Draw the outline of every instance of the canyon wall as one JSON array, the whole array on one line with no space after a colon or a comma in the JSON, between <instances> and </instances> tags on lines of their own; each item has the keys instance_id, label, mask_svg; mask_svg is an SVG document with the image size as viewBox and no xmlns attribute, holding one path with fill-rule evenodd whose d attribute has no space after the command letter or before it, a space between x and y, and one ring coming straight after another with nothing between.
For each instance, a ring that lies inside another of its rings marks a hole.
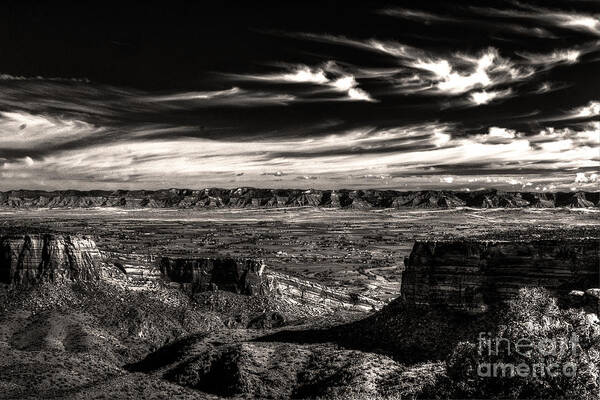
<instances>
[{"instance_id":1,"label":"canyon wall","mask_svg":"<svg viewBox=\"0 0 600 400\"><path fill-rule=\"evenodd\" d=\"M92 238L70 235L37 234L18 236L13 235L0 237L0 282L12 286L28 285L46 281L54 282L63 281L95 281L101 278L102 272L102 256Z\"/></svg>"},{"instance_id":2,"label":"canyon wall","mask_svg":"<svg viewBox=\"0 0 600 400\"><path fill-rule=\"evenodd\" d=\"M301 304L316 311L325 309L331 311L338 309L369 311L377 310L384 306L384 302L355 293L348 290L343 290L339 288L334 288L319 284L319 283L272 271L268 271L265 275L272 293L280 297L281 300L290 304Z\"/></svg>"},{"instance_id":3,"label":"canyon wall","mask_svg":"<svg viewBox=\"0 0 600 400\"><path fill-rule=\"evenodd\" d=\"M192 292L198 292L217 289L249 295L265 294L269 292L269 286L263 275L264 264L261 260L234 258L173 259L164 256L160 261L160 269L163 279Z\"/></svg>"},{"instance_id":4,"label":"canyon wall","mask_svg":"<svg viewBox=\"0 0 600 400\"><path fill-rule=\"evenodd\" d=\"M159 260L161 279L189 292L194 293L218 289L248 295L266 295L275 296L281 301L290 305L301 305L317 314L327 310L345 309L369 311L381 308L384 303L358 294L343 290L331 288L321 284L274 271L268 271L261 260L234 258L225 258L175 259L164 257Z\"/></svg>"},{"instance_id":5,"label":"canyon wall","mask_svg":"<svg viewBox=\"0 0 600 400\"><path fill-rule=\"evenodd\" d=\"M472 240L432 241L417 241L405 263L401 289L403 298L409 302L416 304L443 305L456 309L471 311L484 311L489 304L514 297L521 287L538 286L565 291L598 287L600 270L599 250L600 243L598 239L580 239L506 241Z\"/></svg>"},{"instance_id":6,"label":"canyon wall","mask_svg":"<svg viewBox=\"0 0 600 400\"><path fill-rule=\"evenodd\" d=\"M469 192L424 190L419 191L371 190L329 190L265 189L244 188L230 189L211 188L200 190L176 189L149 191L144 190L132 191L119 190L115 191L29 191L25 190L0 192L0 208L78 208L101 207L138 208L170 208L193 209L230 207L235 208L310 207L326 207L356 209L385 208L415 208L419 209L464 207L485 208L539 207L543 208L562 207L578 208L599 207L600 192L539 193L535 192L507 192L495 190L486 190Z\"/></svg>"}]
</instances>

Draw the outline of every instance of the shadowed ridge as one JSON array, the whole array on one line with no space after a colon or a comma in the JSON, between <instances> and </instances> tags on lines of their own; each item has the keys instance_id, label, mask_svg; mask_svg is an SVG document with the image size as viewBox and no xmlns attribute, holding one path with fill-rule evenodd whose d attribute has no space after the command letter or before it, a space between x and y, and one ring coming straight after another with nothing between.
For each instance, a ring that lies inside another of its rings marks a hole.
<instances>
[{"instance_id":1,"label":"shadowed ridge","mask_svg":"<svg viewBox=\"0 0 600 400\"><path fill-rule=\"evenodd\" d=\"M381 209L385 208L414 209L471 207L476 208L520 208L524 207L545 208L561 207L578 208L598 207L600 199L600 192L559 192L555 193L541 192L509 192L492 189L471 192L446 190L428 190L412 191L380 190L370 189L366 190L264 189L243 187L234 189L209 188L200 190L180 189L154 190L78 191L71 190L55 191L23 190L0 192L0 208L70 208L115 207L128 209L147 208L200 209L207 208L263 208L286 207L327 207L363 210L374 208Z\"/></svg>"}]
</instances>

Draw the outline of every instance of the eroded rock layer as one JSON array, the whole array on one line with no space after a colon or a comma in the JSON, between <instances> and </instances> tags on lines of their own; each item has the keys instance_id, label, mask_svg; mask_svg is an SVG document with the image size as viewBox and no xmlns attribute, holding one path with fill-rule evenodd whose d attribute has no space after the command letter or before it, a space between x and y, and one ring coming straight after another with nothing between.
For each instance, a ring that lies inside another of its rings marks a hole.
<instances>
[{"instance_id":1,"label":"eroded rock layer","mask_svg":"<svg viewBox=\"0 0 600 400\"><path fill-rule=\"evenodd\" d=\"M402 281L402 295L407 301L418 304L443 305L456 309L475 311L485 310L487 305L513 297L518 293L518 289L524 287L537 286L560 290L584 289L598 285L600 271L599 244L598 239L566 239L556 240L499 241L469 240L441 241L416 241L410 255L405 261L405 268Z\"/></svg>"},{"instance_id":2,"label":"eroded rock layer","mask_svg":"<svg viewBox=\"0 0 600 400\"><path fill-rule=\"evenodd\" d=\"M0 237L0 282L11 286L28 285L46 281L56 282L61 281L95 281L101 278L101 254L92 238L67 235L37 234L39 235L9 236Z\"/></svg>"},{"instance_id":3,"label":"eroded rock layer","mask_svg":"<svg viewBox=\"0 0 600 400\"><path fill-rule=\"evenodd\" d=\"M471 192L422 190L417 191L375 190L337 190L259 189L243 187L235 189L210 188L201 190L175 189L150 191L146 190L128 191L123 190L111 191L29 191L25 190L0 192L0 208L78 208L101 207L138 208L168 208L195 209L228 207L233 208L313 207L326 207L356 209L362 210L373 208L415 208L419 209L468 207L479 208L562 207L579 208L598 207L600 200L600 192L560 192L556 193L520 192L508 192L496 190L484 190Z\"/></svg>"},{"instance_id":4,"label":"eroded rock layer","mask_svg":"<svg viewBox=\"0 0 600 400\"><path fill-rule=\"evenodd\" d=\"M193 292L198 292L219 289L247 295L265 294L270 290L267 280L263 277L264 264L261 260L234 258L211 258L189 259L174 259L164 256L160 261L160 268L163 278Z\"/></svg>"}]
</instances>

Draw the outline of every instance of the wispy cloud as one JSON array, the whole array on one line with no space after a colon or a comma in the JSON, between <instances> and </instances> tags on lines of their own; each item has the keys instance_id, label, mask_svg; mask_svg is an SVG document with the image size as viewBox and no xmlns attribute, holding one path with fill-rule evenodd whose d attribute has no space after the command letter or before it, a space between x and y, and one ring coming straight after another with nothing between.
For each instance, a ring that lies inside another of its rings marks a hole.
<instances>
[{"instance_id":1,"label":"wispy cloud","mask_svg":"<svg viewBox=\"0 0 600 400\"><path fill-rule=\"evenodd\" d=\"M54 144L79 139L99 133L100 129L88 123L78 120L68 119L47 115L36 115L25 112L17 111L12 112L0 112L0 148L7 149L21 149L34 148L38 146Z\"/></svg>"},{"instance_id":2,"label":"wispy cloud","mask_svg":"<svg viewBox=\"0 0 600 400\"><path fill-rule=\"evenodd\" d=\"M458 19L454 17L437 14L419 10L399 8L387 8L379 11L379 13L384 15L411 20L424 21L428 23L431 22L456 22Z\"/></svg>"},{"instance_id":3,"label":"wispy cloud","mask_svg":"<svg viewBox=\"0 0 600 400\"><path fill-rule=\"evenodd\" d=\"M487 104L491 102L496 99L507 98L512 94L512 89L506 89L499 91L479 91L471 92L469 96L472 104L476 105L480 105Z\"/></svg>"},{"instance_id":4,"label":"wispy cloud","mask_svg":"<svg viewBox=\"0 0 600 400\"><path fill-rule=\"evenodd\" d=\"M409 76L391 77L397 91L408 93L436 93L442 95L460 95L475 89L486 89L502 84L506 84L527 79L534 75L535 69L528 65L521 65L501 55L497 49L489 48L474 54L468 54L461 52L456 52L448 54L439 54L392 41L382 41L374 39L366 40L355 40L340 36L324 35L300 34L304 38L359 48L370 51L383 53L395 58L398 63L404 67L413 71ZM506 98L508 93L504 92L494 96L499 98L502 93Z\"/></svg>"},{"instance_id":5,"label":"wispy cloud","mask_svg":"<svg viewBox=\"0 0 600 400\"><path fill-rule=\"evenodd\" d=\"M570 86L569 84L563 83L553 83L548 81L544 81L546 82L543 82L535 89L533 93L536 94L542 94L552 92L558 90L564 89Z\"/></svg>"},{"instance_id":6,"label":"wispy cloud","mask_svg":"<svg viewBox=\"0 0 600 400\"><path fill-rule=\"evenodd\" d=\"M531 6L519 3L519 6L524 9L500 9L476 7L471 7L472 10L481 14L496 17L518 18L529 19L548 25L592 34L600 37L600 18L598 15L547 9L547 8Z\"/></svg>"},{"instance_id":7,"label":"wispy cloud","mask_svg":"<svg viewBox=\"0 0 600 400\"><path fill-rule=\"evenodd\" d=\"M498 30L507 31L521 36L523 35L548 39L557 37L546 29L539 27L528 27L518 24L506 22L500 23L496 23L492 21L483 21L479 18L469 17L465 16L469 14L463 9L455 7L455 10L461 10L453 15L437 14L419 10L396 8L391 8L380 10L380 14L386 15L411 21L423 22L427 24L438 23L450 23L476 26L483 30Z\"/></svg>"},{"instance_id":8,"label":"wispy cloud","mask_svg":"<svg viewBox=\"0 0 600 400\"><path fill-rule=\"evenodd\" d=\"M139 99L141 100L155 102L193 102L197 105L202 106L219 106L223 105L238 106L269 105L286 105L296 100L296 96L289 94L270 93L265 91L247 90L241 89L237 86L230 89L218 91L208 91L188 92L168 94L160 96L150 96Z\"/></svg>"},{"instance_id":9,"label":"wispy cloud","mask_svg":"<svg viewBox=\"0 0 600 400\"><path fill-rule=\"evenodd\" d=\"M77 82L90 83L90 80L86 78L72 78L54 77L32 76L14 75L2 73L0 76L0 81L43 81L66 82Z\"/></svg>"},{"instance_id":10,"label":"wispy cloud","mask_svg":"<svg viewBox=\"0 0 600 400\"><path fill-rule=\"evenodd\" d=\"M312 67L302 64L285 66L285 71L267 74L261 74L233 75L235 79L260 81L276 83L303 84L316 85L328 91L343 93L342 100L375 102L375 101L367 92L360 88L355 76L351 73L346 71L334 62L330 61L318 66ZM310 92L306 92L307 97L310 97Z\"/></svg>"},{"instance_id":11,"label":"wispy cloud","mask_svg":"<svg viewBox=\"0 0 600 400\"><path fill-rule=\"evenodd\" d=\"M570 115L574 118L585 118L599 116L600 114L600 101L590 101L586 106L578 107L572 110Z\"/></svg>"},{"instance_id":12,"label":"wispy cloud","mask_svg":"<svg viewBox=\"0 0 600 400\"><path fill-rule=\"evenodd\" d=\"M574 49L568 49L566 50L558 50L548 54L519 53L517 54L526 59L530 64L537 65L552 65L560 63L571 64L576 63L581 55L581 51Z\"/></svg>"},{"instance_id":13,"label":"wispy cloud","mask_svg":"<svg viewBox=\"0 0 600 400\"><path fill-rule=\"evenodd\" d=\"M593 100L582 106L575 107L569 110L563 112L555 116L546 118L543 120L544 122L553 121L561 121L580 120L584 120L600 116L600 101Z\"/></svg>"},{"instance_id":14,"label":"wispy cloud","mask_svg":"<svg viewBox=\"0 0 600 400\"><path fill-rule=\"evenodd\" d=\"M494 138L509 139L513 139L518 136L515 130L497 127L490 127L488 133L488 137Z\"/></svg>"},{"instance_id":15,"label":"wispy cloud","mask_svg":"<svg viewBox=\"0 0 600 400\"><path fill-rule=\"evenodd\" d=\"M527 168L549 171L557 169L598 168L600 159L597 151L599 132L597 124L591 123L582 129L570 128L555 129L550 127L538 132L522 133L511 129L495 126L481 134L464 136L457 126L433 122L387 129L368 127L305 139L287 139L282 137L269 139L217 140L202 138L176 137L159 140L153 139L137 140L138 136L134 134L74 148L67 147L36 156L25 153L0 163L0 172L5 182L17 182L23 179L33 182L78 182L77 187L93 181L120 183L142 187L175 181L185 184L215 179L221 176L243 176L245 181L254 179L258 182L270 176L290 183L300 180L317 181L324 184L334 177L382 177L387 183L394 176L430 174L432 169L442 177L442 183L449 183L459 165L469 165L471 170L493 170L511 174ZM46 146L47 140L64 141L70 136L75 139L83 135L103 135L108 128L90 126L73 121L53 121L40 117L3 115L0 129L7 131L28 123L46 133L30 142L28 150L33 151ZM3 137L0 141L0 148L5 148L7 144L21 146L20 139Z\"/></svg>"}]
</instances>

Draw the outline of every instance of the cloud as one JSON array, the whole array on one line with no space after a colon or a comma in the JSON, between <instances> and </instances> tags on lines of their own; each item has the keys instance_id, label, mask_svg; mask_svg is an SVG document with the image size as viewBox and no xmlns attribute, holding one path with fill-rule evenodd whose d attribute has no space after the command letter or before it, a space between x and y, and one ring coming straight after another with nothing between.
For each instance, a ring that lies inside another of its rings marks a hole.
<instances>
[{"instance_id":1,"label":"cloud","mask_svg":"<svg viewBox=\"0 0 600 400\"><path fill-rule=\"evenodd\" d=\"M534 92L536 94L542 94L547 93L561 89L566 87L566 85L562 85L556 84L549 82L546 81L541 83Z\"/></svg>"},{"instance_id":2,"label":"cloud","mask_svg":"<svg viewBox=\"0 0 600 400\"><path fill-rule=\"evenodd\" d=\"M270 175L278 177L286 175L281 171L276 171L274 172L265 172L261 174L261 175L265 176Z\"/></svg>"},{"instance_id":3,"label":"cloud","mask_svg":"<svg viewBox=\"0 0 600 400\"><path fill-rule=\"evenodd\" d=\"M564 50L556 50L551 53L547 54L521 53L516 53L525 59L531 64L536 65L553 65L561 63L568 64L573 64L577 62L582 54L582 52L578 50L574 49L568 49Z\"/></svg>"},{"instance_id":4,"label":"cloud","mask_svg":"<svg viewBox=\"0 0 600 400\"><path fill-rule=\"evenodd\" d=\"M463 143L467 144L472 142L476 143L489 144L509 144L516 139L521 139L524 135L514 130L500 127L493 126L489 128L487 133L473 135L462 139Z\"/></svg>"},{"instance_id":5,"label":"cloud","mask_svg":"<svg viewBox=\"0 0 600 400\"><path fill-rule=\"evenodd\" d=\"M444 57L417 51L412 52L404 48L401 62L412 68L426 73L419 77L428 92L436 92L440 94L451 95L463 94L473 89L481 89L528 78L532 75L533 71L527 68L519 67L509 60L502 57L496 49L492 48L487 49L476 55L470 55L462 53L457 53ZM386 52L393 55L395 51L388 50L398 48L387 45L381 47Z\"/></svg>"},{"instance_id":6,"label":"cloud","mask_svg":"<svg viewBox=\"0 0 600 400\"><path fill-rule=\"evenodd\" d=\"M590 14L552 10L545 8L525 5L520 3L519 6L527 10L506 10L489 8L471 7L472 10L484 15L496 17L531 19L544 24L566 29L588 33L593 35L600 36L600 20L598 16Z\"/></svg>"},{"instance_id":7,"label":"cloud","mask_svg":"<svg viewBox=\"0 0 600 400\"><path fill-rule=\"evenodd\" d=\"M99 129L91 124L79 120L63 118L47 115L37 115L21 111L14 111L12 112L0 112L0 148L9 149L26 149L43 145L47 146L55 144L91 136L99 133Z\"/></svg>"},{"instance_id":8,"label":"cloud","mask_svg":"<svg viewBox=\"0 0 600 400\"><path fill-rule=\"evenodd\" d=\"M305 65L298 65L294 71L286 73L280 75L276 75L269 77L263 77L268 80L272 79L290 82L305 83L324 84L329 83L329 79L325 75L325 71L322 69L317 69L313 70L309 67Z\"/></svg>"},{"instance_id":9,"label":"cloud","mask_svg":"<svg viewBox=\"0 0 600 400\"><path fill-rule=\"evenodd\" d=\"M197 105L212 106L219 106L223 105L238 106L271 105L286 105L296 100L295 96L288 94L268 93L270 92L245 90L238 87L234 87L230 89L218 91L209 91L187 92L162 95L163 96L147 96L139 99L151 102L193 102Z\"/></svg>"},{"instance_id":10,"label":"cloud","mask_svg":"<svg viewBox=\"0 0 600 400\"><path fill-rule=\"evenodd\" d=\"M453 57L455 67L451 67L447 60L440 61L444 67L438 70L432 71L438 80L436 85L439 91L452 94L463 93L475 88L485 88L494 86L503 83L507 83L516 80L521 80L531 76L532 71L523 68L519 68L509 60L501 57L498 51L492 47L475 56L456 53ZM462 65L465 72L460 72L456 70L458 65ZM441 65L439 60L436 65ZM419 64L414 65L418 68Z\"/></svg>"},{"instance_id":11,"label":"cloud","mask_svg":"<svg viewBox=\"0 0 600 400\"><path fill-rule=\"evenodd\" d=\"M571 127L558 128L550 127L545 128L536 135L529 136L529 139L535 142L545 142L550 139L555 140L568 140L578 146L586 146L595 147L600 144L600 122L594 121L579 127L579 129L575 129Z\"/></svg>"},{"instance_id":12,"label":"cloud","mask_svg":"<svg viewBox=\"0 0 600 400\"><path fill-rule=\"evenodd\" d=\"M219 176L228 176L244 171L244 182L264 182L264 176L270 175L290 184L295 181L319 179L319 183L325 185L335 177L350 177L358 182L365 179L381 179L386 185L392 178L411 175L438 174L437 182L445 184L457 183L456 176L468 171L495 171L507 174L522 174L523 168L548 173L558 170L599 168L599 158L591 127L583 129L545 129L537 133L527 134L496 126L479 135L461 135L457 126L432 122L427 124L410 125L387 129L369 127L309 138L283 138L234 140L181 137L159 140L154 139L134 140L135 136L74 148L66 148L36 157L26 154L13 161L3 161L1 170L6 184L24 179L33 182L39 179L48 182L72 182L77 186L105 182L120 183L142 187L176 182L183 186L201 182L218 182ZM513 176L501 181L508 185L511 178L518 179ZM73 135L80 135L79 130L73 129ZM40 142L37 146L41 149L45 144ZM99 128L102 133L107 128Z\"/></svg>"},{"instance_id":13,"label":"cloud","mask_svg":"<svg viewBox=\"0 0 600 400\"><path fill-rule=\"evenodd\" d=\"M579 14L555 13L551 13L544 14L544 18L551 20L561 27L576 30L586 31L594 34L600 36L600 19L596 16Z\"/></svg>"},{"instance_id":14,"label":"cloud","mask_svg":"<svg viewBox=\"0 0 600 400\"><path fill-rule=\"evenodd\" d=\"M594 184L598 182L599 182L599 174L595 172L591 173L588 175L584 172L577 172L574 181L574 183L582 185L585 184Z\"/></svg>"},{"instance_id":15,"label":"cloud","mask_svg":"<svg viewBox=\"0 0 600 400\"><path fill-rule=\"evenodd\" d=\"M500 55L499 51L491 47L474 54L469 54L458 52L447 54L440 54L392 41L383 41L375 39L361 40L355 40L342 36L305 34L298 34L300 38L359 48L364 50L386 54L392 57L402 66L413 71L410 75L388 76L398 93L416 93L437 94L449 96L461 95L475 89L484 89L503 84L525 80L534 75L535 69L528 65L519 65L511 60ZM395 71L391 69L389 73L393 75Z\"/></svg>"},{"instance_id":16,"label":"cloud","mask_svg":"<svg viewBox=\"0 0 600 400\"><path fill-rule=\"evenodd\" d=\"M516 136L516 131L514 130L504 128L496 127L490 127L489 130L488 134L490 137L494 137L506 139L514 139Z\"/></svg>"},{"instance_id":17,"label":"cloud","mask_svg":"<svg viewBox=\"0 0 600 400\"><path fill-rule=\"evenodd\" d=\"M576 174L575 183L585 183L589 182L589 179L586 177L585 173L578 173Z\"/></svg>"},{"instance_id":18,"label":"cloud","mask_svg":"<svg viewBox=\"0 0 600 400\"><path fill-rule=\"evenodd\" d=\"M381 14L404 19L411 21L422 21L426 24L439 23L451 23L476 26L481 30L502 30L511 32L520 35L524 35L548 39L551 38L556 38L552 33L545 29L538 27L526 27L519 24L512 24L507 22L499 23L489 20L485 20L464 16L468 14L462 9L457 7L454 9L459 11L460 17L454 16L435 14L419 10L414 10L393 8L381 10Z\"/></svg>"},{"instance_id":19,"label":"cloud","mask_svg":"<svg viewBox=\"0 0 600 400\"><path fill-rule=\"evenodd\" d=\"M86 78L67 78L55 77L29 76L29 77L17 75L5 74L0 74L0 81L44 81L67 82L75 82L90 83L90 80Z\"/></svg>"},{"instance_id":20,"label":"cloud","mask_svg":"<svg viewBox=\"0 0 600 400\"><path fill-rule=\"evenodd\" d=\"M600 101L593 100L582 106L572 108L571 110L565 111L557 115L537 120L537 122L559 121L582 120L593 118L600 116ZM594 125L594 120L589 123Z\"/></svg>"},{"instance_id":21,"label":"cloud","mask_svg":"<svg viewBox=\"0 0 600 400\"><path fill-rule=\"evenodd\" d=\"M570 115L574 118L585 118L599 116L600 114L600 101L590 101L587 105L573 109Z\"/></svg>"},{"instance_id":22,"label":"cloud","mask_svg":"<svg viewBox=\"0 0 600 400\"><path fill-rule=\"evenodd\" d=\"M456 22L458 19L446 16L438 15L423 11L406 9L389 8L378 11L382 14L390 16L400 18L411 20L419 20L427 22L425 23L436 22Z\"/></svg>"},{"instance_id":23,"label":"cloud","mask_svg":"<svg viewBox=\"0 0 600 400\"><path fill-rule=\"evenodd\" d=\"M445 145L449 143L452 137L450 134L446 133L446 129L442 127L443 128L437 128L433 130L432 141L432 142L436 147L440 147Z\"/></svg>"},{"instance_id":24,"label":"cloud","mask_svg":"<svg viewBox=\"0 0 600 400\"><path fill-rule=\"evenodd\" d=\"M346 94L341 100L374 102L375 100L367 92L360 88L355 76L351 73L343 69L331 60L319 66L311 67L303 64L293 65L285 65L286 71L280 73L276 73L257 75L233 75L233 79L251 80L275 83L304 84L318 85L328 91L332 91ZM310 98L311 91L303 93L306 97Z\"/></svg>"},{"instance_id":25,"label":"cloud","mask_svg":"<svg viewBox=\"0 0 600 400\"><path fill-rule=\"evenodd\" d=\"M480 106L495 101L503 100L518 94L516 86L510 87L506 86L532 79L537 75L557 66L577 63L583 55L598 50L600 43L594 42L541 54L525 52L516 53L521 59L513 59L500 54L499 50L492 47L473 53L458 52L448 53L425 50L401 43L376 39L353 39L343 36L310 34L304 33L296 36L310 40L357 48L372 52L382 53L391 56L398 64L400 68L372 69L359 70L364 74L366 79L385 79L386 84L390 84L389 92L400 94L418 94L456 97L466 95L459 101L448 101L447 107L468 106ZM547 82L541 85L531 93L545 93L567 87L564 83ZM393 11L387 10L388 14L401 14L407 16L412 13L398 10Z\"/></svg>"},{"instance_id":26,"label":"cloud","mask_svg":"<svg viewBox=\"0 0 600 400\"><path fill-rule=\"evenodd\" d=\"M506 89L501 91L482 91L472 92L469 94L472 104L477 105L482 105L487 104L496 99L505 98L509 97L512 93L512 89Z\"/></svg>"},{"instance_id":27,"label":"cloud","mask_svg":"<svg viewBox=\"0 0 600 400\"><path fill-rule=\"evenodd\" d=\"M163 102L178 101L201 100L207 100L217 98L227 97L236 95L240 94L241 90L236 87L227 90L215 91L209 91L189 92L170 94L160 96L146 97L145 100L150 101Z\"/></svg>"}]
</instances>

